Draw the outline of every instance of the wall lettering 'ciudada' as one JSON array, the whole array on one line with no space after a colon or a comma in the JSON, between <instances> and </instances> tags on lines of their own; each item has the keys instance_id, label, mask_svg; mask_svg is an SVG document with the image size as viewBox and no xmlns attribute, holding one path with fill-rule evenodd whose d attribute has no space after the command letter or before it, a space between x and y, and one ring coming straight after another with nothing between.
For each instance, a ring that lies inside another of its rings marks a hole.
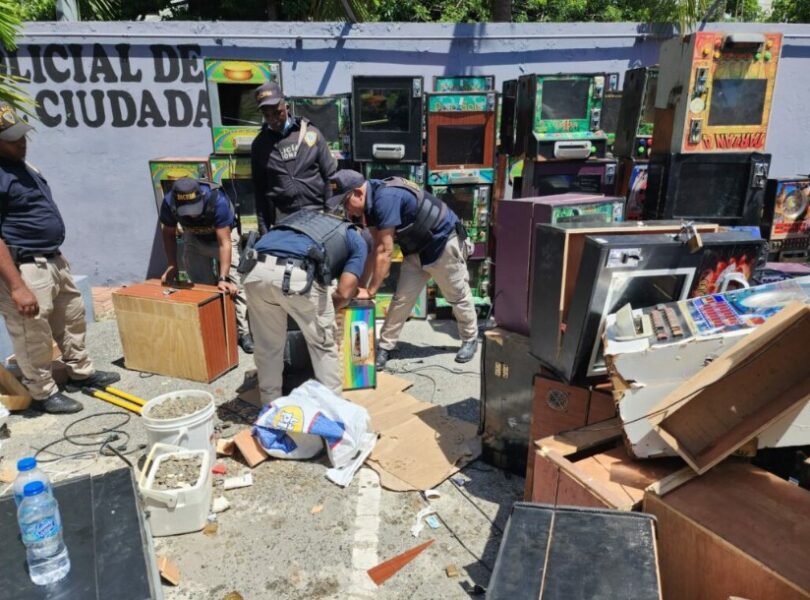
<instances>
[{"instance_id":1,"label":"wall lettering 'ciudada'","mask_svg":"<svg viewBox=\"0 0 810 600\"><path fill-rule=\"evenodd\" d=\"M139 127L210 127L210 113L205 85L202 56L199 45L136 45L29 44L20 46L16 52L4 53L0 47L0 69L29 81L27 86L37 103L36 112L42 125L49 128L62 127L76 128L82 126L97 128L108 126L116 128Z\"/></svg>"}]
</instances>

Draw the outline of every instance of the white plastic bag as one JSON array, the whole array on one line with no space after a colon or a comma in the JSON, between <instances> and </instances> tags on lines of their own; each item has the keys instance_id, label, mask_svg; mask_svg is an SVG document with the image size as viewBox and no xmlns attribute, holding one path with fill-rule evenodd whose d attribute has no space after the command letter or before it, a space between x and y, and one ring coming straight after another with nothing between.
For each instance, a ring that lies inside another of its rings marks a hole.
<instances>
[{"instance_id":1,"label":"white plastic bag","mask_svg":"<svg viewBox=\"0 0 810 600\"><path fill-rule=\"evenodd\" d=\"M376 435L371 432L369 415L365 408L348 402L315 380L309 380L292 391L290 395L273 401L262 411L253 427L253 435L270 456L283 459L308 459L318 454L325 446L330 463L334 468L327 472L329 479L340 485L348 485L353 475L368 455L376 442Z\"/></svg>"}]
</instances>

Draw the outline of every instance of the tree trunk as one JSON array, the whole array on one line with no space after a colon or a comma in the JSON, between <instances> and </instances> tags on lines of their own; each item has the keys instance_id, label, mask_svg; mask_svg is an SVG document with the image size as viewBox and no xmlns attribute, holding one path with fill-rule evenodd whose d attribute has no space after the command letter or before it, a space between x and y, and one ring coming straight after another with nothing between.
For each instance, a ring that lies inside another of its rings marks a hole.
<instances>
[{"instance_id":1,"label":"tree trunk","mask_svg":"<svg viewBox=\"0 0 810 600\"><path fill-rule=\"evenodd\" d=\"M511 22L512 14L512 0L493 0L492 5L493 10L492 17L493 22Z\"/></svg>"},{"instance_id":2,"label":"tree trunk","mask_svg":"<svg viewBox=\"0 0 810 600\"><path fill-rule=\"evenodd\" d=\"M267 16L267 21L277 21L279 17L278 16L278 4L277 0L267 0L267 10L266 8Z\"/></svg>"}]
</instances>

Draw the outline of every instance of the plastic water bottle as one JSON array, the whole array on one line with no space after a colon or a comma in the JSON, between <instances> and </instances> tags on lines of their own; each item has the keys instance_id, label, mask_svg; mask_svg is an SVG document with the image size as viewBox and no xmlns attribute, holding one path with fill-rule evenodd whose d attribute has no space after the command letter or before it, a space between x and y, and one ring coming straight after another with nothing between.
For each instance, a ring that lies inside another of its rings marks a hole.
<instances>
[{"instance_id":1,"label":"plastic water bottle","mask_svg":"<svg viewBox=\"0 0 810 600\"><path fill-rule=\"evenodd\" d=\"M13 484L13 493L16 505L19 507L24 498L24 489L27 484L36 481L42 481L48 494L52 495L52 485L47 475L37 467L37 460L33 457L27 457L17 461L17 468L18 474Z\"/></svg>"},{"instance_id":2,"label":"plastic water bottle","mask_svg":"<svg viewBox=\"0 0 810 600\"><path fill-rule=\"evenodd\" d=\"M57 502L53 496L47 492L43 481L33 481L24 486L24 498L18 509L18 522L26 552L30 578L35 585L46 585L60 580L66 576L70 570L70 562L67 549L63 540L61 518Z\"/></svg>"}]
</instances>

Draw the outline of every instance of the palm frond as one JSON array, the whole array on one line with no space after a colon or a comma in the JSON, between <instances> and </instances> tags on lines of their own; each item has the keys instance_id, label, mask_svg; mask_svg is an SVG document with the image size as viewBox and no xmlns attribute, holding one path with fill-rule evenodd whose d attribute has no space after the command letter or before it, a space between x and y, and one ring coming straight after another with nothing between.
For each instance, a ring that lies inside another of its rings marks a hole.
<instances>
[{"instance_id":1,"label":"palm frond","mask_svg":"<svg viewBox=\"0 0 810 600\"><path fill-rule=\"evenodd\" d=\"M34 101L20 85L28 82L26 79L12 74L4 64L0 64L0 99L10 104L16 109L34 117L34 109L36 105ZM16 3L9 0L0 0L0 43L6 51L13 51L16 47L16 37L21 23Z\"/></svg>"}]
</instances>

